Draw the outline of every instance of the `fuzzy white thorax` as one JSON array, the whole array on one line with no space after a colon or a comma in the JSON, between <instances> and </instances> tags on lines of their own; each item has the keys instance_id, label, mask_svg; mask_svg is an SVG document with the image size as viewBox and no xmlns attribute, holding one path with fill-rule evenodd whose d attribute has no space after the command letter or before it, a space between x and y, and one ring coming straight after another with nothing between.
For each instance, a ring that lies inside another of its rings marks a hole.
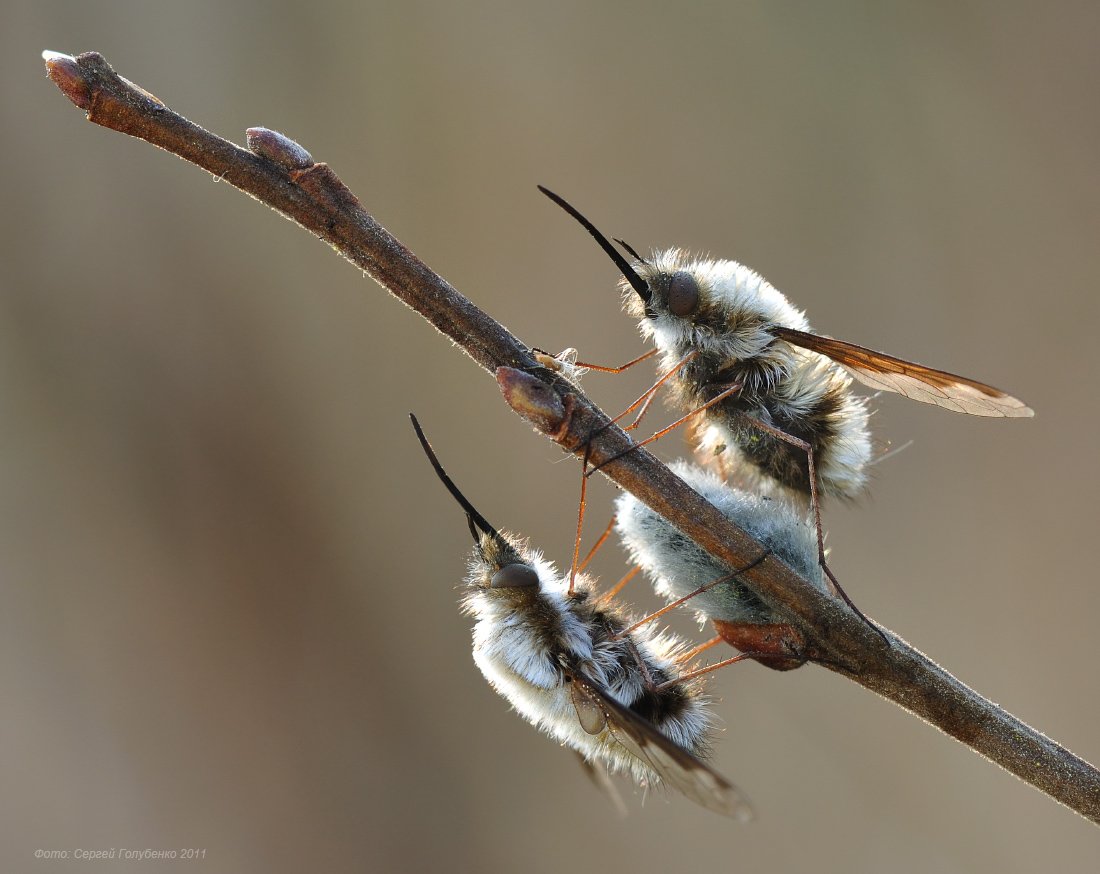
<instances>
[{"instance_id":1,"label":"fuzzy white thorax","mask_svg":"<svg viewBox=\"0 0 1100 874\"><path fill-rule=\"evenodd\" d=\"M616 500L616 529L632 560L643 568L658 593L671 601L683 597L705 585L736 571L707 553L662 517L627 492ZM729 519L769 547L778 558L823 591L828 590L817 556L816 531L811 517L803 517L785 503L754 495L729 486L712 473L686 462L676 462L670 468L697 492L720 510ZM714 619L737 623L769 624L786 621L775 615L761 599L736 581L726 581L692 598L686 605L697 612L701 622Z\"/></svg>"},{"instance_id":2,"label":"fuzzy white thorax","mask_svg":"<svg viewBox=\"0 0 1100 874\"><path fill-rule=\"evenodd\" d=\"M475 548L463 602L463 610L474 617L474 661L492 686L529 722L590 760L600 760L613 772L627 772L643 786L659 783L659 775L621 745L609 728L590 735L580 723L562 658L580 664L585 676L623 706L630 708L646 690L642 664L651 676L662 673L673 679L681 673L674 659L687 648L673 635L655 632L650 623L617 640L610 640L585 606L591 592L591 581L578 575L573 596L568 595L568 580L537 552L521 548L522 557L539 575L539 589L524 600L477 583L486 578L485 563ZM712 719L703 696L693 684L686 692L684 708L653 726L685 750L698 755L705 752ZM630 623L622 616L623 628Z\"/></svg>"},{"instance_id":3,"label":"fuzzy white thorax","mask_svg":"<svg viewBox=\"0 0 1100 874\"><path fill-rule=\"evenodd\" d=\"M720 331L661 310L655 319L640 319L640 331L644 339L651 340L661 350L666 369L675 365L688 349L699 349L710 352L724 360L758 359L770 381L782 379L789 371L785 356L770 348L775 338L764 329L770 323L802 330L811 330L805 314L790 303L784 295L757 272L737 261L712 259L693 256L678 247L652 253L652 262L639 268L639 276L648 281L653 274L672 274L678 271L691 272L699 285L701 298L721 307L726 314L726 326ZM624 285L624 294L636 294L628 285ZM761 385L748 388L755 390L767 387Z\"/></svg>"},{"instance_id":4,"label":"fuzzy white thorax","mask_svg":"<svg viewBox=\"0 0 1100 874\"><path fill-rule=\"evenodd\" d=\"M852 498L865 489L872 452L866 400L850 392L851 378L843 369L819 354L778 340L767 328L781 326L802 331L811 330L804 313L758 273L738 262L695 257L678 248L653 253L650 262L635 265L641 278L652 285L653 277L685 271L695 277L705 318L675 316L664 305L654 305L647 316L635 290L624 280L621 285L627 310L638 317L641 335L658 346L664 370L671 370L692 349L726 363L751 362L739 375L746 381L740 395L752 406L751 416L779 428L775 419L803 420L827 397L840 397L839 407L828 416L834 438L815 457L820 487L827 494ZM744 481L758 483L753 466L738 450L734 435L719 413L707 413L697 431L701 459L725 453L722 469L750 473Z\"/></svg>"}]
</instances>

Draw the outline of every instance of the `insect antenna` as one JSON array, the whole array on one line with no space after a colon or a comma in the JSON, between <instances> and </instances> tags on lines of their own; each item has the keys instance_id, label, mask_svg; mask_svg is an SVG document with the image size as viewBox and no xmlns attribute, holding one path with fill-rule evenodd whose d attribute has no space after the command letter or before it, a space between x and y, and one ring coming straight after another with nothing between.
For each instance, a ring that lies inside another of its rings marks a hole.
<instances>
[{"instance_id":1,"label":"insect antenna","mask_svg":"<svg viewBox=\"0 0 1100 874\"><path fill-rule=\"evenodd\" d=\"M570 204L558 195L543 186L539 185L539 190L563 209L587 230L620 270L645 304L649 303L652 293L647 284L633 269L624 257L593 224ZM627 245L628 251L637 256Z\"/></svg>"},{"instance_id":2,"label":"insect antenna","mask_svg":"<svg viewBox=\"0 0 1100 874\"><path fill-rule=\"evenodd\" d=\"M648 264L648 262L636 252L636 250L625 241L620 238L614 238L614 241L622 247L638 261L644 264Z\"/></svg>"},{"instance_id":3,"label":"insect antenna","mask_svg":"<svg viewBox=\"0 0 1100 874\"><path fill-rule=\"evenodd\" d=\"M471 532L476 542L480 539L475 526L484 534L489 535L502 544L507 543L499 533L473 506L453 482L443 468L428 441L415 415L410 412L409 416L419 441L428 459L440 480L466 513Z\"/></svg>"}]
</instances>

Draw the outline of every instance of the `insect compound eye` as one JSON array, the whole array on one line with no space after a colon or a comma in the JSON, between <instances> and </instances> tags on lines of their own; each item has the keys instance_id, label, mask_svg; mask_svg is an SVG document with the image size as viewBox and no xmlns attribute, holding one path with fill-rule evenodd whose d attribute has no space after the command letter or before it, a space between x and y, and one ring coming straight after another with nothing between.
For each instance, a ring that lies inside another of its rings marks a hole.
<instances>
[{"instance_id":1,"label":"insect compound eye","mask_svg":"<svg viewBox=\"0 0 1100 874\"><path fill-rule=\"evenodd\" d=\"M672 275L668 288L668 308L673 315L683 318L688 317L694 313L699 303L699 286L693 275L685 271L678 271Z\"/></svg>"},{"instance_id":2,"label":"insect compound eye","mask_svg":"<svg viewBox=\"0 0 1100 874\"><path fill-rule=\"evenodd\" d=\"M522 588L539 586L539 577L534 568L525 564L513 563L500 568L492 577L490 581L490 588Z\"/></svg>"}]
</instances>

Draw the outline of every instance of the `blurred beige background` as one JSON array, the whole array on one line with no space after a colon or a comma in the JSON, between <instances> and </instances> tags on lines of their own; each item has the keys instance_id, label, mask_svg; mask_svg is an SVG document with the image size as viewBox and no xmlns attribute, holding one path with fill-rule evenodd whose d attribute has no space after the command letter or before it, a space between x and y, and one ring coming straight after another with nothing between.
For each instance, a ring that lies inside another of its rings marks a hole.
<instances>
[{"instance_id":1,"label":"blurred beige background","mask_svg":"<svg viewBox=\"0 0 1100 874\"><path fill-rule=\"evenodd\" d=\"M755 799L760 820L742 829L678 800L628 798L632 814L621 822L563 752L514 716L476 673L455 594L469 544L464 521L420 457L405 416L415 409L456 480L494 523L524 532L561 562L571 544L577 468L504 408L493 381L401 305L301 230L182 161L87 123L44 77L39 50L101 51L118 70L205 126L240 143L250 124L278 128L330 163L385 225L460 289L530 343L616 364L644 351L633 324L618 312L614 270L582 232L534 189L547 183L636 247L683 245L748 262L807 309L816 329L996 383L1036 408L1034 421L980 421L884 396L873 423L881 440L915 445L882 465L866 502L826 509L834 567L861 607L996 701L1087 758L1100 759L1094 627L1100 604L1096 575L1100 178L1097 154L1100 8L1093 4L783 4L393 3L7 3L1 40L5 176L0 333L0 868L59 871L74 863L34 861L35 848L206 848L194 871L790 871L901 872L1084 870L1100 861L1097 829L895 707L815 667L783 676L751 665L722 672L712 684L726 728L714 761ZM650 370L619 378L591 375L587 388L611 410L645 386ZM593 500L592 535L608 517L612 489L601 483ZM625 562L611 547L597 570L616 579ZM685 451L672 437L659 446L668 459ZM140 869L106 861L96 871Z\"/></svg>"}]
</instances>

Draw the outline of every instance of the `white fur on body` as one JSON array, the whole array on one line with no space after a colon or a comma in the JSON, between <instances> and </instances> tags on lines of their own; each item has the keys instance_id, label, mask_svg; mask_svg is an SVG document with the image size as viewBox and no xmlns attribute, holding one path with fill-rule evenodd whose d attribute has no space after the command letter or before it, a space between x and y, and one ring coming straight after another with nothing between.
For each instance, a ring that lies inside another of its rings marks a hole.
<instances>
[{"instance_id":1,"label":"white fur on body","mask_svg":"<svg viewBox=\"0 0 1100 874\"><path fill-rule=\"evenodd\" d=\"M633 561L642 567L659 594L671 601L685 596L703 586L729 574L734 570L707 553L668 522L629 493L624 493L616 500L616 530ZM817 558L816 533L812 518L804 518L784 503L750 494L727 485L712 473L686 462L677 462L670 467L697 492L715 506L729 519L769 547L775 555L822 591L828 591L824 574ZM774 615L768 606L738 581L726 581L692 598L686 605L696 611L701 621L716 619L732 622L767 624L786 621Z\"/></svg>"},{"instance_id":2,"label":"white fur on body","mask_svg":"<svg viewBox=\"0 0 1100 874\"><path fill-rule=\"evenodd\" d=\"M761 364L760 379L744 388L747 393L756 394L771 390L777 381L789 377L790 369L787 353L773 346L774 337L765 329L771 323L809 332L810 326L803 312L795 307L773 286L759 274L739 262L695 257L677 247L653 253L650 263L639 266L638 273L646 281L654 274L670 275L680 271L691 273L699 285L701 295L719 302L729 315L728 324L738 325L737 330L715 331L662 309L655 319L643 319L639 327L643 337L654 342L664 355L669 369L691 348L705 348L730 361L753 358ZM636 292L623 280L623 295L636 296ZM741 314L750 314L752 319L740 319ZM672 353L677 349L685 350L678 356Z\"/></svg>"},{"instance_id":3,"label":"white fur on body","mask_svg":"<svg viewBox=\"0 0 1100 874\"><path fill-rule=\"evenodd\" d=\"M476 547L472 558L462 608L475 618L473 658L490 684L530 723L586 757L603 762L611 772L627 772L640 784L650 785L660 782L659 776L646 764L622 746L607 726L599 734L590 734L581 726L560 657L578 663L585 676L613 699L628 708L645 692L645 680L638 658L652 677L662 672L671 679L681 672L673 659L687 648L673 636L655 632L648 624L613 642L592 626L592 620L576 593L590 593L591 582L578 575L573 598L568 595L568 580L538 553L521 547L509 539L539 576L539 588L520 599L484 585L491 573ZM685 707L653 727L684 749L698 756L705 752L712 718L696 685L685 686ZM557 617L557 632L546 640L546 611ZM625 616L621 627L631 624Z\"/></svg>"},{"instance_id":4,"label":"white fur on body","mask_svg":"<svg viewBox=\"0 0 1100 874\"><path fill-rule=\"evenodd\" d=\"M855 498L867 484L867 468L872 456L866 401L850 393L851 378L842 368L821 355L777 340L766 328L777 325L804 331L811 330L805 315L757 272L735 261L697 258L675 248L653 254L650 263L635 264L638 274L648 282L657 274L669 275L685 270L697 280L701 299L725 315L720 330L671 313L665 306L654 306L655 318L640 317L640 333L660 349L664 371L673 368L690 350L699 349L729 363L752 361L741 396L747 401L746 413L770 425L776 424L770 410L754 400L766 397L777 418L801 419L830 392L843 394L841 408L833 415L837 433L827 452L819 451L815 458L819 482L824 493ZM738 457L725 460L724 465L740 471L750 465L737 449L735 436L719 412L705 414L705 425L699 429L701 456L725 452ZM641 304L635 291L623 279L622 286L628 311L641 316Z\"/></svg>"}]
</instances>

